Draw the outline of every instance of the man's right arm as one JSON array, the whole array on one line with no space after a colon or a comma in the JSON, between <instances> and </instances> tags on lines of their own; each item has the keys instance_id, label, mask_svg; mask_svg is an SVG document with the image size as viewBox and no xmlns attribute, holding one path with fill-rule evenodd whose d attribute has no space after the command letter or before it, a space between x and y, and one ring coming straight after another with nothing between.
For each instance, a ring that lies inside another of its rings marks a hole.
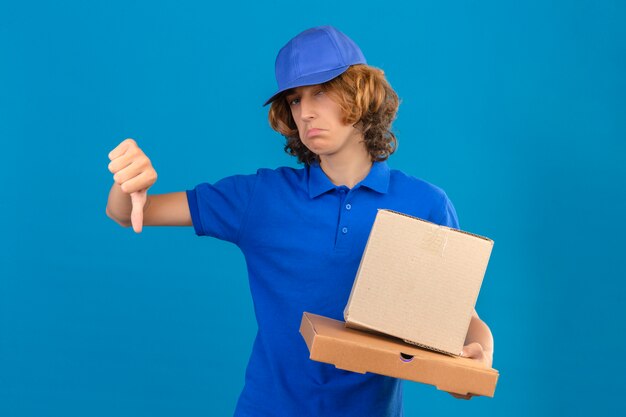
<instances>
[{"instance_id":1,"label":"man's right arm","mask_svg":"<svg viewBox=\"0 0 626 417\"><path fill-rule=\"evenodd\" d=\"M191 226L192 222L187 200L186 192L178 192L148 196L147 191L157 179L157 174L150 160L137 145L133 139L126 139L109 153L110 164L109 169L113 174L114 183L110 191L106 211L108 216L124 227L132 226L136 233L141 232L143 225Z\"/></svg>"},{"instance_id":2,"label":"man's right arm","mask_svg":"<svg viewBox=\"0 0 626 417\"><path fill-rule=\"evenodd\" d=\"M192 222L187 199L186 192L174 192L165 194L147 195L146 202L143 208L143 226L192 226ZM132 208L130 195L123 192L118 184L114 183L109 194L109 198L106 210L107 215L123 227L131 227L131 214Z\"/></svg>"}]
</instances>

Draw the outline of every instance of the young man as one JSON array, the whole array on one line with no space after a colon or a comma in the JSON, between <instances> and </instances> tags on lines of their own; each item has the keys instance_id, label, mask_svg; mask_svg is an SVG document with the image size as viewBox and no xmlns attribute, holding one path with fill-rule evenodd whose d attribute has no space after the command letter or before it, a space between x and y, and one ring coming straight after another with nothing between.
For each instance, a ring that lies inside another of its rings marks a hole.
<instances>
[{"instance_id":1,"label":"young man","mask_svg":"<svg viewBox=\"0 0 626 417\"><path fill-rule=\"evenodd\" d=\"M146 156L132 139L125 140L109 154L114 181L109 197L106 213L120 224L140 232L143 225L193 225L196 234L216 237L237 244L246 258L258 329L246 375L246 381L235 411L235 416L402 416L402 385L398 379L372 374L363 375L340 370L333 366L309 360L307 348L298 331L303 310L341 320L377 208L388 208L458 229L458 221L453 205L442 190L429 183L388 168L385 161L395 149L396 139L390 128L398 107L398 99L381 70L368 66L358 46L345 35L332 27L325 26L307 30L289 41L279 52L276 62L276 76L279 89L265 104L271 103L269 118L271 126L287 138L285 150L304 164L303 168L259 169L256 174L231 176L212 184L203 183L185 192L146 196L146 191L156 180L156 172ZM465 343L464 354L491 366L493 341L489 328L474 313Z\"/></svg>"}]
</instances>

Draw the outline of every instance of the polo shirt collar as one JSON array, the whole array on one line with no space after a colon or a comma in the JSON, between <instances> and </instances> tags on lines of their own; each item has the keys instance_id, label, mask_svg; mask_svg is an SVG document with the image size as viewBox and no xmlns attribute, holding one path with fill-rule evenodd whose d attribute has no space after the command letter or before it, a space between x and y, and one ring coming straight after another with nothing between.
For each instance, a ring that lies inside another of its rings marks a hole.
<instances>
[{"instance_id":1,"label":"polo shirt collar","mask_svg":"<svg viewBox=\"0 0 626 417\"><path fill-rule=\"evenodd\" d=\"M374 162L367 176L353 188L361 186L369 188L379 193L383 194L387 193L389 183L390 171L386 161ZM337 188L326 175L321 168L318 162L311 163L308 169L309 173L308 184L310 198L314 198L330 190Z\"/></svg>"}]
</instances>

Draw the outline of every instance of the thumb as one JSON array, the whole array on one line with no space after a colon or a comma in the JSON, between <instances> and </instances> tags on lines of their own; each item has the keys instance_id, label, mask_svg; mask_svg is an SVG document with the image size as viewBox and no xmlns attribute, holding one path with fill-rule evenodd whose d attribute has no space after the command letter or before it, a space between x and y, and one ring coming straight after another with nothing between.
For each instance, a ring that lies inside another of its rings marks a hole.
<instances>
[{"instance_id":1,"label":"thumb","mask_svg":"<svg viewBox=\"0 0 626 417\"><path fill-rule=\"evenodd\" d=\"M133 229L136 233L141 233L143 224L143 212L147 199L147 189L139 191L130 193L132 206L131 217L131 222Z\"/></svg>"},{"instance_id":2,"label":"thumb","mask_svg":"<svg viewBox=\"0 0 626 417\"><path fill-rule=\"evenodd\" d=\"M478 343L477 342L473 342L463 347L461 354L461 356L474 359L482 359L483 355L483 350L482 346Z\"/></svg>"}]
</instances>

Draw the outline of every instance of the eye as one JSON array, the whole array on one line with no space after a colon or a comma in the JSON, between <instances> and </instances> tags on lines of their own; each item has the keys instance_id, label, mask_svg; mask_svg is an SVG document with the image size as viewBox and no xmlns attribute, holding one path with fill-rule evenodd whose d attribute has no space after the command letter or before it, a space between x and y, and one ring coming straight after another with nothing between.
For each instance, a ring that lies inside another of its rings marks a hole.
<instances>
[{"instance_id":1,"label":"eye","mask_svg":"<svg viewBox=\"0 0 626 417\"><path fill-rule=\"evenodd\" d=\"M288 99L288 104L291 106L298 104L300 102L300 98L296 98L298 97L294 98Z\"/></svg>"}]
</instances>

